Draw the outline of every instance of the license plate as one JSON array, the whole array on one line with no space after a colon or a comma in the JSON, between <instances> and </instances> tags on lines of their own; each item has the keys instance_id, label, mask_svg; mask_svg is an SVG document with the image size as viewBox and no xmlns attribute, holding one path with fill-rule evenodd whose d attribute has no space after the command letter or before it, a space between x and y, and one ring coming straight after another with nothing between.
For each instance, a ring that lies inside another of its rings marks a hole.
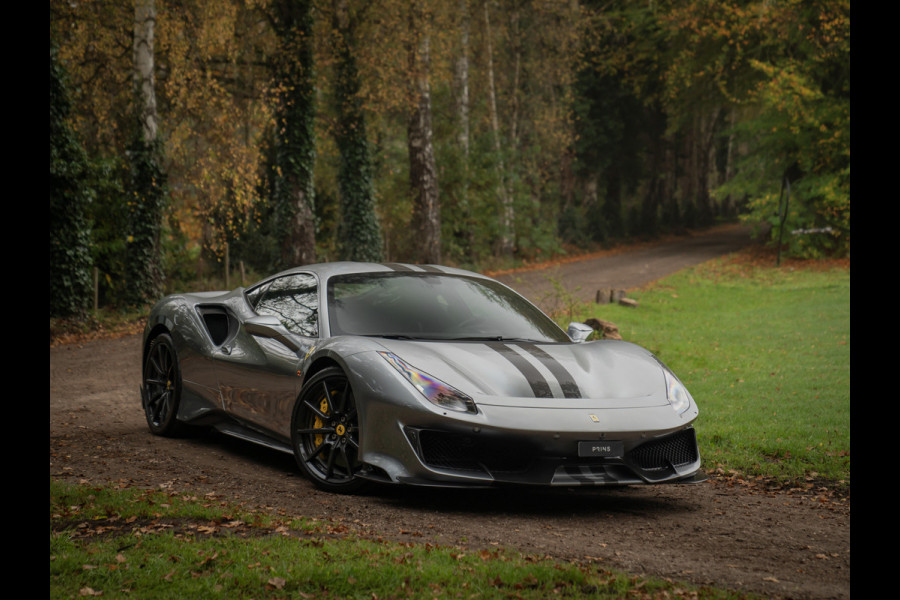
<instances>
[{"instance_id":1,"label":"license plate","mask_svg":"<svg viewBox=\"0 0 900 600\"><path fill-rule=\"evenodd\" d=\"M624 453L624 446L622 441L580 441L578 444L578 457L588 457L621 458Z\"/></svg>"}]
</instances>

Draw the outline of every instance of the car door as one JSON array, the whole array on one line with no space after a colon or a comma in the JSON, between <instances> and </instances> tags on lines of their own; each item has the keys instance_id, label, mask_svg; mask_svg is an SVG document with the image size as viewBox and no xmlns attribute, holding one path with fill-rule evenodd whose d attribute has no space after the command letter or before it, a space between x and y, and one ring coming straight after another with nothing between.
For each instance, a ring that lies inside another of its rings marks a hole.
<instances>
[{"instance_id":1,"label":"car door","mask_svg":"<svg viewBox=\"0 0 900 600\"><path fill-rule=\"evenodd\" d=\"M301 360L317 342L319 325L318 284L316 277L309 273L296 273L271 280L248 291L247 299L251 309L257 315L275 316L287 330L299 348L296 352L274 339L252 335L242 326L230 344L226 344L220 353L219 385L225 410L235 417L286 440L290 439L290 422L294 401L299 391L299 369Z\"/></svg>"}]
</instances>

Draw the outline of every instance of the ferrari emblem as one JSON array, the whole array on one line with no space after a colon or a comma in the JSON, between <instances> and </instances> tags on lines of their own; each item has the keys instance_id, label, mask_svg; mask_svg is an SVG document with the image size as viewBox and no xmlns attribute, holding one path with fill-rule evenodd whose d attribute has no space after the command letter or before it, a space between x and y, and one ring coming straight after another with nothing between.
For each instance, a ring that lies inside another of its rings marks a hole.
<instances>
[{"instance_id":1,"label":"ferrari emblem","mask_svg":"<svg viewBox=\"0 0 900 600\"><path fill-rule=\"evenodd\" d=\"M599 418L595 415L593 414L589 414L590 418L593 422L598 423L600 422Z\"/></svg>"}]
</instances>

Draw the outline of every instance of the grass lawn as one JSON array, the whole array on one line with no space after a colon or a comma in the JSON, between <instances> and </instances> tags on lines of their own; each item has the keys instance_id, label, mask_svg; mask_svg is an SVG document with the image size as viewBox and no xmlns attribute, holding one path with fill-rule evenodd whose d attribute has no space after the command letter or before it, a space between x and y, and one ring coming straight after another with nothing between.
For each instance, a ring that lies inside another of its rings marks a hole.
<instances>
[{"instance_id":1,"label":"grass lawn","mask_svg":"<svg viewBox=\"0 0 900 600\"><path fill-rule=\"evenodd\" d=\"M697 599L754 598L749 595L654 578L633 576L606 568L595 562L564 562L498 548L472 551L426 543L412 544L360 538L343 526L317 520L244 511L241 507L197 497L132 488L117 490L50 482L50 598L171 598L360 599L509 598L541 600L555 596L574 599L657 598L692 598Z\"/></svg>"}]
</instances>

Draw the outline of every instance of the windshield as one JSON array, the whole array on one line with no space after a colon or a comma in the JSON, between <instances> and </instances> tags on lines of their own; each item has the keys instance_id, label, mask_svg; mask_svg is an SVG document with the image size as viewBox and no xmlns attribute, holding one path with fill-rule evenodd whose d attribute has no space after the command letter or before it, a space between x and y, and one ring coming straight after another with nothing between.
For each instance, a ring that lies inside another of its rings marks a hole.
<instances>
[{"instance_id":1,"label":"windshield","mask_svg":"<svg viewBox=\"0 0 900 600\"><path fill-rule=\"evenodd\" d=\"M357 335L416 339L471 340L524 339L540 342L569 342L568 337L554 322L520 296L494 281L466 277L425 273L371 273L337 276L330 279L328 285L329 318L332 335Z\"/></svg>"}]
</instances>

